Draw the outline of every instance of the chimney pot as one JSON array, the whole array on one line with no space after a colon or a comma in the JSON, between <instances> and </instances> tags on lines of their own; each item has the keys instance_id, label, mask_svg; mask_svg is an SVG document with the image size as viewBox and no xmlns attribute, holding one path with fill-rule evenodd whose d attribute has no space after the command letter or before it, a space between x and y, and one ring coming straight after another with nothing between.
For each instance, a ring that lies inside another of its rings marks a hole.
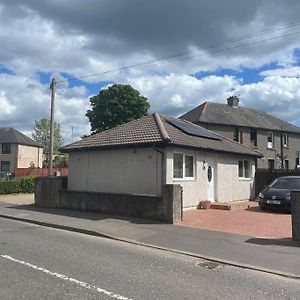
<instances>
[{"instance_id":1,"label":"chimney pot","mask_svg":"<svg viewBox=\"0 0 300 300\"><path fill-rule=\"evenodd\" d=\"M229 96L231 97L227 98L227 104L232 107L239 107L239 97L235 95L232 95L234 96Z\"/></svg>"}]
</instances>

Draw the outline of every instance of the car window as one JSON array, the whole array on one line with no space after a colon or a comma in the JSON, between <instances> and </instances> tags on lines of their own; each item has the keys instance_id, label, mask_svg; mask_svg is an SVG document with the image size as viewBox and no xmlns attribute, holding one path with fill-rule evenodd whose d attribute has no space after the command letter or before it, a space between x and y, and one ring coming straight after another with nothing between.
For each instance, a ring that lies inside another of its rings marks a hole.
<instances>
[{"instance_id":1,"label":"car window","mask_svg":"<svg viewBox=\"0 0 300 300\"><path fill-rule=\"evenodd\" d=\"M271 188L282 189L300 189L300 178L280 178L276 180L270 185Z\"/></svg>"}]
</instances>

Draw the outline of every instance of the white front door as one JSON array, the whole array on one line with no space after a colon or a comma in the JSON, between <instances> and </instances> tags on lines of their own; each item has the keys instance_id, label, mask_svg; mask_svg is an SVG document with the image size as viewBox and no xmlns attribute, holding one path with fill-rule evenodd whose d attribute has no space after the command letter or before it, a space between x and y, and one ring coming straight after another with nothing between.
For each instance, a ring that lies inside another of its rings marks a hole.
<instances>
[{"instance_id":1,"label":"white front door","mask_svg":"<svg viewBox=\"0 0 300 300\"><path fill-rule=\"evenodd\" d=\"M214 202L215 200L215 186L214 182L215 176L215 171L214 164L210 161L208 161L207 166L207 200Z\"/></svg>"}]
</instances>

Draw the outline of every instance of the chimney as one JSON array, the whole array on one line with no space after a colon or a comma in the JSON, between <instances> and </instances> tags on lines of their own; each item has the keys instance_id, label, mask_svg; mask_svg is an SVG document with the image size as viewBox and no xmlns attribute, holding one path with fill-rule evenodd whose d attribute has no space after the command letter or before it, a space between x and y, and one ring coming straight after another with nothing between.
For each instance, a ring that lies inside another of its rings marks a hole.
<instances>
[{"instance_id":1,"label":"chimney","mask_svg":"<svg viewBox=\"0 0 300 300\"><path fill-rule=\"evenodd\" d=\"M239 106L239 97L235 95L232 96L231 95L228 99L227 97L227 103L229 106L238 108Z\"/></svg>"}]
</instances>

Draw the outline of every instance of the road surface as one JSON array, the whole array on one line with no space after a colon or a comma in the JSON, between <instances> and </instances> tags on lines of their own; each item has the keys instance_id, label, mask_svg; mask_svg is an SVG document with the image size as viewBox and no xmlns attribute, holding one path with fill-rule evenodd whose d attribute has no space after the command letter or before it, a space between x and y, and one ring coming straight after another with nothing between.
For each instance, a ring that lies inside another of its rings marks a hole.
<instances>
[{"instance_id":1,"label":"road surface","mask_svg":"<svg viewBox=\"0 0 300 300\"><path fill-rule=\"evenodd\" d=\"M205 261L185 256L117 241L39 226L0 218L0 299L144 299L285 299L299 299L300 281L269 274L228 266L211 264Z\"/></svg>"}]
</instances>

